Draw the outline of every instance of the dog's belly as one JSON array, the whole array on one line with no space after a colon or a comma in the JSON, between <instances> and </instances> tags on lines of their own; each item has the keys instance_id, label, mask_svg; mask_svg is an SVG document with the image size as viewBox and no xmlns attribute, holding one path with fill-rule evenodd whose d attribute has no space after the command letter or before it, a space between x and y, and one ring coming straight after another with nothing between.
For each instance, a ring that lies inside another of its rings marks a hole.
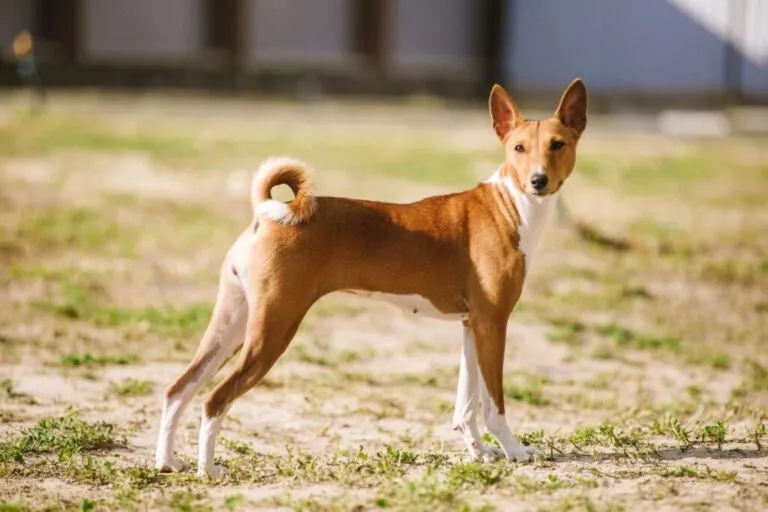
<instances>
[{"instance_id":1,"label":"dog's belly","mask_svg":"<svg viewBox=\"0 0 768 512\"><path fill-rule=\"evenodd\" d=\"M444 320L459 321L465 320L469 318L469 314L464 312L460 313L445 313L439 310L426 298L417 294L402 295L353 290L347 292L360 296L367 297L393 305L403 310L408 314Z\"/></svg>"}]
</instances>

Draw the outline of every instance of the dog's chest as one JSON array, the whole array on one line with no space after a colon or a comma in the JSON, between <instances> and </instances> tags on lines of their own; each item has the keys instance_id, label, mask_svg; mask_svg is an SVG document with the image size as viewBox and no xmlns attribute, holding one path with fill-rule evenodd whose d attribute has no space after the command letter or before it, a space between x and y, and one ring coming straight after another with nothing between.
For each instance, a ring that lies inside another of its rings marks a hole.
<instances>
[{"instance_id":1,"label":"dog's chest","mask_svg":"<svg viewBox=\"0 0 768 512\"><path fill-rule=\"evenodd\" d=\"M349 293L374 299L394 306L412 315L421 316L443 320L461 321L469 318L469 313L444 313L438 309L426 298L417 294L402 295L363 291L351 290Z\"/></svg>"}]
</instances>

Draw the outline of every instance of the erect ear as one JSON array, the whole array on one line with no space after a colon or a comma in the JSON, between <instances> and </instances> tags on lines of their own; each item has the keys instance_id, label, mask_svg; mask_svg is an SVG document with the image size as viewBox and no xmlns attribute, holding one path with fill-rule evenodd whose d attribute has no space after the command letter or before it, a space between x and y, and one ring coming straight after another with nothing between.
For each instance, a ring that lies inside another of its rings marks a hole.
<instances>
[{"instance_id":1,"label":"erect ear","mask_svg":"<svg viewBox=\"0 0 768 512\"><path fill-rule=\"evenodd\" d=\"M586 129L587 117L588 99L586 87L581 79L577 78L569 85L563 94L557 109L555 115L563 124L573 129L580 134Z\"/></svg>"},{"instance_id":2,"label":"erect ear","mask_svg":"<svg viewBox=\"0 0 768 512\"><path fill-rule=\"evenodd\" d=\"M517 108L507 92L502 86L497 84L492 87L489 99L489 108L492 120L493 127L499 139L503 141L508 133L518 126L523 120L519 114Z\"/></svg>"}]
</instances>

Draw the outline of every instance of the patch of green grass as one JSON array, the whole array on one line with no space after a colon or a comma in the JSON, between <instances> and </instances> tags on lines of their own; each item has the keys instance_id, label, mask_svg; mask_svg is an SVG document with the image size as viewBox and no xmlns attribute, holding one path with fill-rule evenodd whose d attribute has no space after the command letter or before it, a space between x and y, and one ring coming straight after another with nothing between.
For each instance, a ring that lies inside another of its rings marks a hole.
<instances>
[{"instance_id":1,"label":"patch of green grass","mask_svg":"<svg viewBox=\"0 0 768 512\"><path fill-rule=\"evenodd\" d=\"M397 478L405 474L407 469L416 465L429 463L433 464L442 464L444 460L426 456L424 458L412 452L391 446L372 454L365 452L362 448L356 452L348 452L344 451L320 456L289 450L286 455L273 455L256 453L246 444L229 441L225 441L225 446L238 454L224 463L228 469L226 479L232 483L270 483L279 478L289 478L302 482L320 483L325 482L334 482L345 485L366 485L382 479Z\"/></svg>"},{"instance_id":2,"label":"patch of green grass","mask_svg":"<svg viewBox=\"0 0 768 512\"><path fill-rule=\"evenodd\" d=\"M670 336L658 336L636 332L630 329L614 323L597 326L595 330L598 334L609 338L619 346L631 346L639 350L679 352L681 347L681 341L679 338Z\"/></svg>"},{"instance_id":3,"label":"patch of green grass","mask_svg":"<svg viewBox=\"0 0 768 512\"><path fill-rule=\"evenodd\" d=\"M713 480L723 482L733 482L738 474L734 471L719 471L713 470L706 465L703 471L691 466L682 465L684 466L666 467L661 467L654 470L655 473L666 478L682 478L705 479Z\"/></svg>"},{"instance_id":4,"label":"patch of green grass","mask_svg":"<svg viewBox=\"0 0 768 512\"><path fill-rule=\"evenodd\" d=\"M0 398L4 397L9 398L14 395L14 385L11 379L0 379Z\"/></svg>"},{"instance_id":5,"label":"patch of green grass","mask_svg":"<svg viewBox=\"0 0 768 512\"><path fill-rule=\"evenodd\" d=\"M418 137L390 138L383 145L380 134L349 130L343 137L334 137L329 144L329 136L288 123L276 132L273 128L240 130L215 139L208 136L202 139L196 130L181 126L144 125L139 129L118 128L98 117L89 117L46 114L41 116L16 116L0 127L0 155L12 155L45 154L73 148L90 151L144 153L161 162L199 167L214 162L252 162L253 155L290 154L299 155L317 168L339 168L357 172L371 172L425 182L469 184L473 181L473 165L478 158L501 157L500 151L469 151L456 149Z\"/></svg>"},{"instance_id":6,"label":"patch of green grass","mask_svg":"<svg viewBox=\"0 0 768 512\"><path fill-rule=\"evenodd\" d=\"M550 400L545 397L543 389L546 379L538 377L532 376L522 382L512 382L504 385L504 393L508 398L534 406L545 406L550 404Z\"/></svg>"},{"instance_id":7,"label":"patch of green grass","mask_svg":"<svg viewBox=\"0 0 768 512\"><path fill-rule=\"evenodd\" d=\"M140 361L139 357L134 354L124 354L112 356L107 355L97 356L87 352L85 353L74 353L62 355L58 363L59 366L66 368L92 368L110 366L121 366L135 364Z\"/></svg>"},{"instance_id":8,"label":"patch of green grass","mask_svg":"<svg viewBox=\"0 0 768 512\"><path fill-rule=\"evenodd\" d=\"M553 504L539 509L539 512L569 512L573 511L584 512L624 512L627 508L623 504L611 502L607 503L596 503L592 498L582 495L571 495L558 498Z\"/></svg>"},{"instance_id":9,"label":"patch of green grass","mask_svg":"<svg viewBox=\"0 0 768 512\"><path fill-rule=\"evenodd\" d=\"M125 257L133 255L131 240L126 226L122 226L113 219L109 211L72 207L60 206L41 210L31 210L20 217L17 225L11 227L11 239L23 241L33 252L57 250L93 251L97 250L101 252L109 248L115 248Z\"/></svg>"},{"instance_id":10,"label":"patch of green grass","mask_svg":"<svg viewBox=\"0 0 768 512\"><path fill-rule=\"evenodd\" d=\"M750 285L768 277L768 259L753 261L732 260L714 261L710 261L704 264L701 270L701 275L702 279L716 282L724 284L746 285Z\"/></svg>"},{"instance_id":11,"label":"patch of green grass","mask_svg":"<svg viewBox=\"0 0 768 512\"><path fill-rule=\"evenodd\" d=\"M462 498L458 488L442 479L432 470L428 470L423 477L416 479L411 479L399 482L389 481L380 487L373 501L374 505L380 509L411 510L435 510L488 511L492 509L488 506L482 506L478 508L474 508Z\"/></svg>"},{"instance_id":12,"label":"patch of green grass","mask_svg":"<svg viewBox=\"0 0 768 512\"><path fill-rule=\"evenodd\" d=\"M28 507L21 502L14 502L0 501L0 512L32 512L32 509Z\"/></svg>"},{"instance_id":13,"label":"patch of green grass","mask_svg":"<svg viewBox=\"0 0 768 512\"><path fill-rule=\"evenodd\" d=\"M121 397L129 397L146 396L152 393L154 385L151 381L145 380L139 380L128 378L119 383L115 382L111 382L109 386L108 393L109 395Z\"/></svg>"},{"instance_id":14,"label":"patch of green grass","mask_svg":"<svg viewBox=\"0 0 768 512\"><path fill-rule=\"evenodd\" d=\"M0 442L0 462L23 462L25 456L47 453L56 453L60 458L85 451L108 449L125 445L125 439L118 436L113 425L103 422L90 423L83 420L74 412L62 417L47 417L42 419L34 426L21 429L17 434L8 436L7 440Z\"/></svg>"},{"instance_id":15,"label":"patch of green grass","mask_svg":"<svg viewBox=\"0 0 768 512\"><path fill-rule=\"evenodd\" d=\"M517 491L523 494L529 494L543 491L549 493L557 491L574 485L561 479L557 475L551 474L545 479L536 479L521 475L516 476L514 480L514 485Z\"/></svg>"},{"instance_id":16,"label":"patch of green grass","mask_svg":"<svg viewBox=\"0 0 768 512\"><path fill-rule=\"evenodd\" d=\"M587 331L587 326L581 322L567 319L552 319L550 322L552 328L548 334L548 338L552 341L570 344L576 344L581 340L581 336Z\"/></svg>"},{"instance_id":17,"label":"patch of green grass","mask_svg":"<svg viewBox=\"0 0 768 512\"><path fill-rule=\"evenodd\" d=\"M699 346L692 350L686 350L685 355L686 361L693 364L708 366L717 370L725 370L730 368L733 362L731 356L714 348Z\"/></svg>"},{"instance_id":18,"label":"patch of green grass","mask_svg":"<svg viewBox=\"0 0 768 512\"><path fill-rule=\"evenodd\" d=\"M71 283L63 283L61 295L57 300L36 301L32 304L41 309L66 318L87 321L99 326L116 327L130 327L141 330L148 328L155 333L167 336L186 337L203 331L209 322L212 307L210 303L193 304L178 308L171 306L131 308L122 308L106 305L102 296L84 287Z\"/></svg>"},{"instance_id":19,"label":"patch of green grass","mask_svg":"<svg viewBox=\"0 0 768 512\"><path fill-rule=\"evenodd\" d=\"M768 367L767 367L752 359L745 361L745 372L747 376L742 386L749 390L758 391L768 391Z\"/></svg>"},{"instance_id":20,"label":"patch of green grass","mask_svg":"<svg viewBox=\"0 0 768 512\"><path fill-rule=\"evenodd\" d=\"M478 488L484 488L493 486L502 482L511 475L512 471L510 466L504 462L489 464L473 462L451 465L448 471L448 481L451 486L459 488L467 487Z\"/></svg>"},{"instance_id":21,"label":"patch of green grass","mask_svg":"<svg viewBox=\"0 0 768 512\"><path fill-rule=\"evenodd\" d=\"M199 491L195 492L190 490L177 491L172 494L167 504L168 510L180 512L212 512L213 508L209 503L209 498L206 492Z\"/></svg>"}]
</instances>

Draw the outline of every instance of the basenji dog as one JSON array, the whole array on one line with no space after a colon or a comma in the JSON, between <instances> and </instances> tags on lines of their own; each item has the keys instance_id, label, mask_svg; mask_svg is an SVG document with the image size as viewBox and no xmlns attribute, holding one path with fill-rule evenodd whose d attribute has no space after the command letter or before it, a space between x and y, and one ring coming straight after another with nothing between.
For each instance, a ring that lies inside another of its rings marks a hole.
<instances>
[{"instance_id":1,"label":"basenji dog","mask_svg":"<svg viewBox=\"0 0 768 512\"><path fill-rule=\"evenodd\" d=\"M453 427L459 431L473 460L527 460L537 455L535 450L518 442L506 422L503 386L503 368L508 318L519 300L534 251L562 186L574 168L577 145L586 125L588 97L584 83L578 78L567 87L552 118L543 121L525 120L504 88L495 84L488 99L493 127L505 150L505 159L491 178L464 192L427 198L407 205L343 198L314 196L308 166L291 158L271 158L262 164L252 184L253 221L228 252L221 271L218 295L209 325L190 365L166 390L156 454L156 467L163 471L180 470L186 465L174 455L173 440L182 412L199 389L242 347L234 368L204 399L199 437L198 476L218 477L219 469L214 463L214 446L223 418L234 401L260 382L288 346L311 305L330 292L348 292L392 302L412 314L457 321L464 327ZM476 420L480 408L487 431L497 440L501 450L483 442ZM288 184L295 196L285 203L270 197L273 186Z\"/></svg>"}]
</instances>

